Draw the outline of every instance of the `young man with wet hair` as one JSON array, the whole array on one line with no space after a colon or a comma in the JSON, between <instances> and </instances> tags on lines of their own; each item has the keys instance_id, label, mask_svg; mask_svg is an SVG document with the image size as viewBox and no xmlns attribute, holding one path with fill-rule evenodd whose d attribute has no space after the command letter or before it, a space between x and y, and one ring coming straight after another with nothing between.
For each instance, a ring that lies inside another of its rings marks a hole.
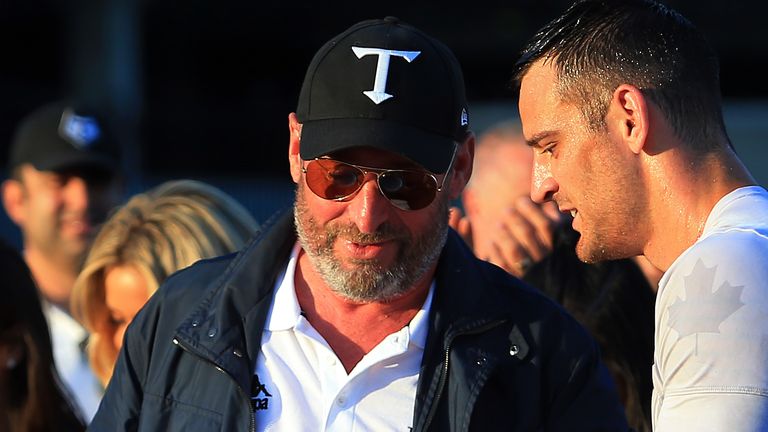
<instances>
[{"instance_id":1,"label":"young man with wet hair","mask_svg":"<svg viewBox=\"0 0 768 432\"><path fill-rule=\"evenodd\" d=\"M659 283L656 301L653 414L654 431L700 430L766 431L768 425L768 348L764 323L768 310L768 192L758 185L735 153L726 133L722 113L717 55L699 31L682 15L659 3L641 0L611 1L589 0L578 2L538 32L526 47L518 64L517 80L520 84L519 106L524 135L534 153L533 199L539 202L554 200L561 211L573 215L573 228L582 233L575 250L582 261L593 262L642 255L664 273Z\"/></svg>"}]
</instances>

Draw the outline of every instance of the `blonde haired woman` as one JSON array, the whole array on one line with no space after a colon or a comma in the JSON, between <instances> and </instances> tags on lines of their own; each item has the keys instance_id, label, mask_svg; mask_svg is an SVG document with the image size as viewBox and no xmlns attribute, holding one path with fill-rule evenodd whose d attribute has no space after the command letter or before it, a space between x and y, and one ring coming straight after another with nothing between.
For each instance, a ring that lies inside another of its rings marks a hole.
<instances>
[{"instance_id":1,"label":"blonde haired woman","mask_svg":"<svg viewBox=\"0 0 768 432\"><path fill-rule=\"evenodd\" d=\"M201 259L223 255L242 248L259 226L246 209L231 197L213 186L193 180L178 180L164 183L146 192L134 196L108 219L98 233L75 284L71 305L73 314L90 332L88 355L91 367L104 385L110 380L126 327L138 311L166 278L175 272Z\"/></svg>"}]
</instances>

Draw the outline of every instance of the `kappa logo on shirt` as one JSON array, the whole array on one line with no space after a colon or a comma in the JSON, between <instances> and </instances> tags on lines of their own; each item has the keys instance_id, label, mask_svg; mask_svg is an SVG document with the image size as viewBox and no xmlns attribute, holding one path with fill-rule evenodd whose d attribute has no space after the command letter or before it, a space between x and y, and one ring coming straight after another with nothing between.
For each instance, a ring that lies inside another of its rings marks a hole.
<instances>
[{"instance_id":1,"label":"kappa logo on shirt","mask_svg":"<svg viewBox=\"0 0 768 432\"><path fill-rule=\"evenodd\" d=\"M258 376L258 374L254 374L251 386L251 403L253 411L265 410L269 409L269 402L272 395L267 389L265 384L262 384ZM261 397L262 393L264 397Z\"/></svg>"}]
</instances>

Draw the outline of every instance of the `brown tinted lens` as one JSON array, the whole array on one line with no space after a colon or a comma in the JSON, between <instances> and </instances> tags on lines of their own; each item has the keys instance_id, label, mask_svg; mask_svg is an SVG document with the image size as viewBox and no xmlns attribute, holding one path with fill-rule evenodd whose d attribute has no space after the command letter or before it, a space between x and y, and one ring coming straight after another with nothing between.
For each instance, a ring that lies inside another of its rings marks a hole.
<instances>
[{"instance_id":1,"label":"brown tinted lens","mask_svg":"<svg viewBox=\"0 0 768 432\"><path fill-rule=\"evenodd\" d=\"M356 167L340 162L328 159L317 159L309 162L306 166L306 182L311 191L322 198L331 200L343 198L355 193L361 187L364 177L364 173Z\"/></svg>"},{"instance_id":2,"label":"brown tinted lens","mask_svg":"<svg viewBox=\"0 0 768 432\"><path fill-rule=\"evenodd\" d=\"M437 185L434 177L426 173L415 171L388 171L381 174L378 180L380 189L384 195L397 207L404 210L418 210L426 207L431 204L434 199L437 192Z\"/></svg>"},{"instance_id":3,"label":"brown tinted lens","mask_svg":"<svg viewBox=\"0 0 768 432\"><path fill-rule=\"evenodd\" d=\"M404 210L418 210L429 206L435 198L438 188L435 178L426 172L402 170L384 170L379 175L377 171L377 181L380 192L395 206ZM354 166L330 159L318 159L308 162L305 167L306 177L306 182L311 191L321 198L332 200L344 199L356 193L361 187L365 179L365 172Z\"/></svg>"}]
</instances>

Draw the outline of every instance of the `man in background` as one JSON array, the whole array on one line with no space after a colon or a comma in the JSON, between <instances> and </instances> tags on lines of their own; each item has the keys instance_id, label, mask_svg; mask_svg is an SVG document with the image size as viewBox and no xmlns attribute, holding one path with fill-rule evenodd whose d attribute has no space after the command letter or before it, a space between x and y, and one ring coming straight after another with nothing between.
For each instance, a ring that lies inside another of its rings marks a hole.
<instances>
[{"instance_id":1,"label":"man in background","mask_svg":"<svg viewBox=\"0 0 768 432\"><path fill-rule=\"evenodd\" d=\"M560 213L555 202L535 203L530 198L533 170L533 153L523 137L519 122L515 119L498 122L481 134L477 140L472 176L462 195L462 202L466 217L460 218L461 213L457 207L452 209L451 226L462 234L477 256L501 267L518 277L522 277L531 266L546 257L553 250L553 233L560 223L570 223L570 217ZM662 273L650 264L644 256L636 256L632 258L641 269L654 293Z\"/></svg>"},{"instance_id":2,"label":"man in background","mask_svg":"<svg viewBox=\"0 0 768 432\"><path fill-rule=\"evenodd\" d=\"M119 174L119 148L105 123L93 113L63 102L55 102L39 108L21 121L11 144L8 168L9 178L2 183L3 205L9 217L21 230L24 256L40 291L46 316L50 327L56 367L74 396L86 419L90 419L97 409L102 389L88 366L84 351L87 333L69 314L70 293L98 225L104 221L109 210L118 203L121 196L121 180Z\"/></svg>"},{"instance_id":3,"label":"man in background","mask_svg":"<svg viewBox=\"0 0 768 432\"><path fill-rule=\"evenodd\" d=\"M552 202L541 205L533 203L530 198L531 171L533 164L533 155L524 140L518 122L507 120L493 125L479 136L476 146L472 177L462 194L462 201L467 220L460 226L453 226L463 233L478 257L498 265L516 276L521 277L531 264L539 261L552 250L552 232L562 216Z\"/></svg>"}]
</instances>

